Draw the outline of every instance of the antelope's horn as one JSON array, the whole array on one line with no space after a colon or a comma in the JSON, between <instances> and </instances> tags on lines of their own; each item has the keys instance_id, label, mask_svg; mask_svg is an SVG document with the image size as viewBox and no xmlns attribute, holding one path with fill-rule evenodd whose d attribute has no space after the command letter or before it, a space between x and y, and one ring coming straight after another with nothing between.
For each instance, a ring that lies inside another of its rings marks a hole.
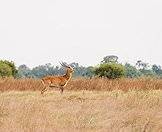
<instances>
[{"instance_id":1,"label":"antelope's horn","mask_svg":"<svg viewBox=\"0 0 162 132\"><path fill-rule=\"evenodd\" d=\"M64 67L69 67L68 64L67 64L64 62L60 62L60 64Z\"/></svg>"},{"instance_id":2,"label":"antelope's horn","mask_svg":"<svg viewBox=\"0 0 162 132\"><path fill-rule=\"evenodd\" d=\"M69 67L69 65L65 62L62 63L67 67Z\"/></svg>"},{"instance_id":3,"label":"antelope's horn","mask_svg":"<svg viewBox=\"0 0 162 132\"><path fill-rule=\"evenodd\" d=\"M61 62L58 63L62 64L60 65L64 67L63 63Z\"/></svg>"}]
</instances>

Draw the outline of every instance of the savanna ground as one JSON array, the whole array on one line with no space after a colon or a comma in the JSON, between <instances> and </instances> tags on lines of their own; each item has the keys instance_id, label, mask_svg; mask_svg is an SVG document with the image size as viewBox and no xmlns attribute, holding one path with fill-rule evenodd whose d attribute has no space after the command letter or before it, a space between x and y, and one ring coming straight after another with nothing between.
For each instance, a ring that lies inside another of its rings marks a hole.
<instances>
[{"instance_id":1,"label":"savanna ground","mask_svg":"<svg viewBox=\"0 0 162 132\"><path fill-rule=\"evenodd\" d=\"M73 79L67 86L65 92L61 95L58 89L54 90L50 90L46 92L44 96L40 95L40 90L42 87L40 80L28 79L19 79L21 80L8 79L0 80L0 131L5 132L74 132L122 132L158 132L162 131L162 84L162 80L154 79L146 78L148 79L123 79L115 80L101 79L95 78L97 79Z\"/></svg>"}]
</instances>

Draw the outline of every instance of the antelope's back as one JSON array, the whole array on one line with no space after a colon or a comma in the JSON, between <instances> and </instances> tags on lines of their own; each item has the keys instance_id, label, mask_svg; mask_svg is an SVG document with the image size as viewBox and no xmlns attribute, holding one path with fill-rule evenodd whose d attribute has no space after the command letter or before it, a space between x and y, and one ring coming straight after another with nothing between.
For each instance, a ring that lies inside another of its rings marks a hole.
<instances>
[{"instance_id":1,"label":"antelope's back","mask_svg":"<svg viewBox=\"0 0 162 132\"><path fill-rule=\"evenodd\" d=\"M65 83L66 83L66 79L62 76L45 76L47 77L43 77L42 80L44 84L50 84L61 85Z\"/></svg>"}]
</instances>

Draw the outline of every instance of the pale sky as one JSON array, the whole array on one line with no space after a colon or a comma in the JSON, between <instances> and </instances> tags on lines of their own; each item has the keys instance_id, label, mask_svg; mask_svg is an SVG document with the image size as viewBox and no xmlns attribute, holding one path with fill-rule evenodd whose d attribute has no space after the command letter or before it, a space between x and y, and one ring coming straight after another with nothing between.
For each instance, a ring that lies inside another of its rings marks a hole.
<instances>
[{"instance_id":1,"label":"pale sky","mask_svg":"<svg viewBox=\"0 0 162 132\"><path fill-rule=\"evenodd\" d=\"M117 55L120 62L126 62L134 63L140 59L149 63L162 65L162 0L0 0L0 59L12 60L18 65L25 64L31 67L47 63L51 63L54 65L59 65L58 61L65 61L68 63L77 62L85 66L99 64L103 57L109 55Z\"/></svg>"}]
</instances>

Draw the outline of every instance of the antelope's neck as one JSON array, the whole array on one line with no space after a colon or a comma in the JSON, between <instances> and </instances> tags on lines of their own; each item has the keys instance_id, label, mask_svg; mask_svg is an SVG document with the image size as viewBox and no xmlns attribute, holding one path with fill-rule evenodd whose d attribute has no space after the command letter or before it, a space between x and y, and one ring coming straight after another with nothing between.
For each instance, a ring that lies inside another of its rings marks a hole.
<instances>
[{"instance_id":1,"label":"antelope's neck","mask_svg":"<svg viewBox=\"0 0 162 132\"><path fill-rule=\"evenodd\" d=\"M67 71L65 75L63 76L67 78L67 80L71 79L72 75L73 74Z\"/></svg>"}]
</instances>

